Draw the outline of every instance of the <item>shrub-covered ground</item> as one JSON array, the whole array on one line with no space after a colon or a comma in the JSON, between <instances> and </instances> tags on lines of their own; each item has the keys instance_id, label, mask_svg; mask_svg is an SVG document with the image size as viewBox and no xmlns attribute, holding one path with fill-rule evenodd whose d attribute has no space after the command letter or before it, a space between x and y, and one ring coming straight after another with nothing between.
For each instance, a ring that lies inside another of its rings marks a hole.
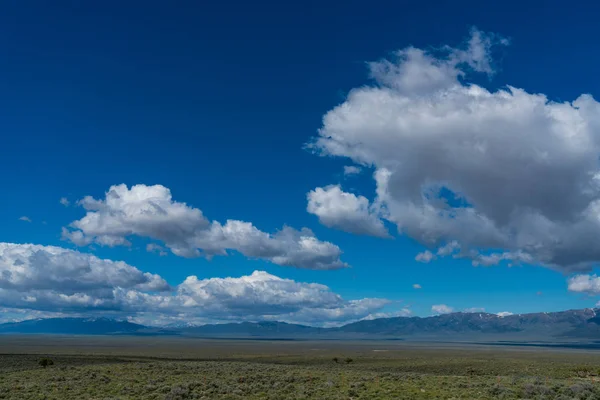
<instances>
[{"instance_id":1,"label":"shrub-covered ground","mask_svg":"<svg viewBox=\"0 0 600 400\"><path fill-rule=\"evenodd\" d=\"M515 349L490 349L478 347L448 348L382 343L357 344L338 342L271 343L263 342L237 342L188 340L169 347L169 342L144 338L136 346L119 348L119 343L82 345L81 339L73 339L74 345L69 347L70 339L63 338L58 346L13 346L9 352L2 342L5 338L0 337L0 374L0 399L158 399L162 400L191 399L370 399L600 399L600 353L567 352ZM54 364L44 367L38 362L43 358L50 358ZM147 339L147 354L142 353ZM14 354L25 350L32 354Z\"/></svg>"}]
</instances>

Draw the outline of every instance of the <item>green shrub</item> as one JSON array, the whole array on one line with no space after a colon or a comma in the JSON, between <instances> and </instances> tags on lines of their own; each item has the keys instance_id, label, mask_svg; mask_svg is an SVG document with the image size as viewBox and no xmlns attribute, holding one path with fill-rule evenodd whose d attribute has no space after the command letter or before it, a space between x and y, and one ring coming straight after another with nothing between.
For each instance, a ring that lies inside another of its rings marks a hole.
<instances>
[{"instance_id":1,"label":"green shrub","mask_svg":"<svg viewBox=\"0 0 600 400\"><path fill-rule=\"evenodd\" d=\"M48 366L54 365L54 361L48 358L43 358L39 360L38 364L44 368L45 368Z\"/></svg>"}]
</instances>

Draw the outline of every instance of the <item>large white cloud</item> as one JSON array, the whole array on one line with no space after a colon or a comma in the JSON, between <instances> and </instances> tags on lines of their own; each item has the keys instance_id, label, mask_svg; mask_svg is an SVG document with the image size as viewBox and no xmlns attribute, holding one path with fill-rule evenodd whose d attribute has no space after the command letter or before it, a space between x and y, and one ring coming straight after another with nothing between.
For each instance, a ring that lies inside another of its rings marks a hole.
<instances>
[{"instance_id":1,"label":"large white cloud","mask_svg":"<svg viewBox=\"0 0 600 400\"><path fill-rule=\"evenodd\" d=\"M369 201L366 197L344 192L339 185L332 185L324 188L317 188L307 194L308 203L307 210L310 213L318 216L319 220L323 225L352 233L370 235L382 237L389 237L389 234L378 214L377 207L369 203Z\"/></svg>"},{"instance_id":2,"label":"large white cloud","mask_svg":"<svg viewBox=\"0 0 600 400\"><path fill-rule=\"evenodd\" d=\"M183 299L186 306L216 307L218 313L233 315L261 315L274 312L278 314L296 312L305 308L338 308L346 303L340 296L330 291L328 287L318 284L301 283L291 280L280 278L262 271L256 271L250 275L237 278L221 278L199 279L195 276L188 277L178 288L178 295Z\"/></svg>"},{"instance_id":3,"label":"large white cloud","mask_svg":"<svg viewBox=\"0 0 600 400\"><path fill-rule=\"evenodd\" d=\"M600 295L600 278L596 275L585 275L581 274L569 278L568 283L568 290L574 292L585 293L589 295Z\"/></svg>"},{"instance_id":4,"label":"large white cloud","mask_svg":"<svg viewBox=\"0 0 600 400\"><path fill-rule=\"evenodd\" d=\"M287 226L273 234L263 232L248 222L229 220L224 224L206 219L200 210L173 200L169 189L160 185L149 186L143 185L136 185L129 188L123 184L111 187L102 201L87 196L78 203L88 211L84 217L70 224L70 228L63 228L63 237L80 246L96 243L102 245L113 246L130 244L128 238L135 236L148 238L160 241L176 255L187 257L225 255L228 250L235 250L248 257L265 259L279 265L322 270L344 268L348 265L340 260L341 250L332 243L318 240L309 229L296 230Z\"/></svg>"},{"instance_id":5,"label":"large white cloud","mask_svg":"<svg viewBox=\"0 0 600 400\"><path fill-rule=\"evenodd\" d=\"M0 243L0 305L21 308L53 311L99 309L117 309L121 307L114 294L115 290L134 290L151 292L170 291L170 287L164 279L157 275L143 272L138 269L123 262L100 259L92 255L57 247L28 244Z\"/></svg>"},{"instance_id":6,"label":"large white cloud","mask_svg":"<svg viewBox=\"0 0 600 400\"><path fill-rule=\"evenodd\" d=\"M176 321L198 323L225 321L274 320L322 325L336 325L365 318L382 311L391 302L385 299L371 298L346 300L325 285L300 282L275 276L262 271L256 271L250 275L237 278L222 278L200 279L195 276L188 277L176 287L171 287L160 276L144 272L123 262L100 259L92 255L57 247L26 244L0 243L0 308L6 309L7 320L24 319L23 315L34 316L47 315L74 315L107 314L143 320L152 323L151 318L167 323Z\"/></svg>"},{"instance_id":7,"label":"large white cloud","mask_svg":"<svg viewBox=\"0 0 600 400\"><path fill-rule=\"evenodd\" d=\"M177 296L183 307L182 312L202 306L204 315L216 318L226 316L227 319L274 319L317 324L349 321L363 318L387 305L389 300L372 298L347 301L324 285L312 283L306 283L280 278L262 271L255 271L252 275L238 278L215 278L200 280L194 276L188 278L178 287Z\"/></svg>"},{"instance_id":8,"label":"large white cloud","mask_svg":"<svg viewBox=\"0 0 600 400\"><path fill-rule=\"evenodd\" d=\"M166 281L157 275L143 272L123 262L101 259L95 256L58 247L27 244L0 243L0 288L5 289L51 290L59 287L63 293L74 293L81 290L89 290L106 289L118 287L149 291L165 291L171 289Z\"/></svg>"},{"instance_id":9,"label":"large white cloud","mask_svg":"<svg viewBox=\"0 0 600 400\"><path fill-rule=\"evenodd\" d=\"M311 146L321 154L348 158L358 164L374 167L377 190L376 203L381 204L381 216L397 225L399 231L432 248L455 242L461 253L453 256L472 258L477 264L492 265L504 260L516 263L537 263L568 272L589 269L600 260L600 246L596 243L600 233L600 172L598 159L600 154L600 104L589 95L583 94L571 102L553 102L545 94L533 94L511 86L493 92L468 81L472 73L494 73L489 50L495 45L506 44L501 38L473 30L469 41L460 48L445 47L434 53L411 47L397 52L394 58L371 63L370 68L375 84L353 89L345 101L325 115L319 135Z\"/></svg>"}]
</instances>

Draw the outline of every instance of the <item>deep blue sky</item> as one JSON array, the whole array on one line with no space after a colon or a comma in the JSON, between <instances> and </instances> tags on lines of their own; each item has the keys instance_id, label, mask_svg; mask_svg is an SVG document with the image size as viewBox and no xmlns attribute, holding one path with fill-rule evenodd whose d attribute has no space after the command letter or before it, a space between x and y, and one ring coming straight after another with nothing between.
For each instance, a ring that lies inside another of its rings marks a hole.
<instances>
[{"instance_id":1,"label":"deep blue sky","mask_svg":"<svg viewBox=\"0 0 600 400\"><path fill-rule=\"evenodd\" d=\"M198 277L239 276L260 268L279 276L326 284L347 298L375 296L406 301L419 315L428 315L431 304L444 303L456 308L483 307L490 311L543 311L591 306L594 300L567 293L564 275L538 267L472 267L468 261L444 260L429 264L416 263L413 256L423 248L405 236L389 240L357 236L325 228L306 210L306 193L313 188L342 181L343 160L317 157L302 148L320 128L323 114L343 101L349 89L369 83L365 62L378 59L406 46L427 47L461 42L472 26L511 38L511 44L498 55L499 72L483 85L494 89L508 83L561 100L571 100L583 92L600 97L598 5L567 6L561 1L497 2L465 1L416 2L412 1L369 2L348 0L341 2L134 2L61 2L5 1L0 16L0 165L3 175L0 202L0 241L72 246L60 240L60 228L83 215L82 209L62 207L57 200L66 195L72 202L88 194L99 198L113 184L159 183L170 188L175 199L202 209L207 217L222 221L229 218L251 221L262 230L272 232L285 224L313 229L319 238L339 244L353 269L322 272L282 267L234 255L211 260L161 257L138 250L99 248L96 255L123 260L144 270L159 273L174 285L192 273ZM372 180L358 177L344 184L372 198ZM422 291L412 290L414 282L423 285ZM17 220L25 214L33 223Z\"/></svg>"}]
</instances>

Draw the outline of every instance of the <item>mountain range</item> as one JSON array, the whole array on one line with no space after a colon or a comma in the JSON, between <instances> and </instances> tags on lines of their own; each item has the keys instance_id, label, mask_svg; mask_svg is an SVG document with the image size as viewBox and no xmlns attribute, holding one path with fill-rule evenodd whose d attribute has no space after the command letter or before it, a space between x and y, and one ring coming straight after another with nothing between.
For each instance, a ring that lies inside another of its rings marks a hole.
<instances>
[{"instance_id":1,"label":"mountain range","mask_svg":"<svg viewBox=\"0 0 600 400\"><path fill-rule=\"evenodd\" d=\"M159 328L105 318L61 318L39 319L0 324L0 334L69 334L116 335L175 335L199 337L224 338L303 339L393 339L416 340L440 340L457 341L461 340L510 341L587 341L600 340L600 309L583 309L557 312L524 314L504 316L486 313L454 313L428 317L399 317L364 320L333 328L324 328L280 322L250 322Z\"/></svg>"}]
</instances>

